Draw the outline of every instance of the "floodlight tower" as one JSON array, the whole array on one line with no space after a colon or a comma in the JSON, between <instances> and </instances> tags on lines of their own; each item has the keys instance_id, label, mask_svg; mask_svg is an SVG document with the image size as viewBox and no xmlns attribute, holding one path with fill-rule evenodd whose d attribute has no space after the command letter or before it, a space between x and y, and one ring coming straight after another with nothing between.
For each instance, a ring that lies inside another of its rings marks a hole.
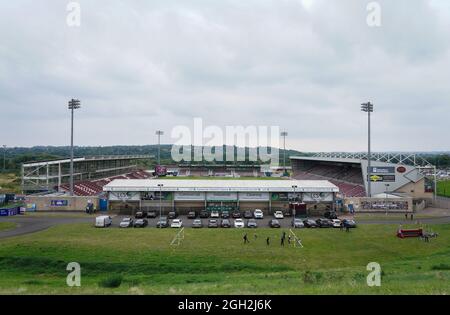
<instances>
[{"instance_id":1,"label":"floodlight tower","mask_svg":"<svg viewBox=\"0 0 450 315\"><path fill-rule=\"evenodd\" d=\"M367 176L368 186L367 197L371 197L372 196L371 191L371 180L370 176L371 170L371 113L374 112L374 106L372 103L368 102L366 103L361 104L361 111L366 112L368 115L368 157L367 155L368 163Z\"/></svg>"},{"instance_id":2,"label":"floodlight tower","mask_svg":"<svg viewBox=\"0 0 450 315\"><path fill-rule=\"evenodd\" d=\"M74 140L74 110L81 108L80 101L77 99L71 99L68 103L68 107L71 112L71 145L70 172L70 196L74 196L74 146L73 148Z\"/></svg>"},{"instance_id":3,"label":"floodlight tower","mask_svg":"<svg viewBox=\"0 0 450 315\"><path fill-rule=\"evenodd\" d=\"M280 133L283 138L283 145L284 149L283 160L284 173L283 175L284 177L287 173L286 164L286 137L288 136L288 132L284 131Z\"/></svg>"},{"instance_id":4,"label":"floodlight tower","mask_svg":"<svg viewBox=\"0 0 450 315\"><path fill-rule=\"evenodd\" d=\"M3 171L6 172L6 154L7 146L5 145L3 145Z\"/></svg>"},{"instance_id":5,"label":"floodlight tower","mask_svg":"<svg viewBox=\"0 0 450 315\"><path fill-rule=\"evenodd\" d=\"M158 165L162 164L161 163L160 159L161 149L161 136L164 135L164 132L160 130L158 130L157 129L156 134L158 137Z\"/></svg>"}]
</instances>

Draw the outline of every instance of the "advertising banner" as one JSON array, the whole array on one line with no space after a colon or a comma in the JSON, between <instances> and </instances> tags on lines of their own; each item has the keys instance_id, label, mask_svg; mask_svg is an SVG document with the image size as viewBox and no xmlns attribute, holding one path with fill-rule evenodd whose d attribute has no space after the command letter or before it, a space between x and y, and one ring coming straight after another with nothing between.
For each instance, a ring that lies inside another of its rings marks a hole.
<instances>
[{"instance_id":1,"label":"advertising banner","mask_svg":"<svg viewBox=\"0 0 450 315\"><path fill-rule=\"evenodd\" d=\"M333 200L333 194L331 193L304 193L303 196L303 201L306 202L332 202Z\"/></svg>"},{"instance_id":2,"label":"advertising banner","mask_svg":"<svg viewBox=\"0 0 450 315\"><path fill-rule=\"evenodd\" d=\"M379 167L375 166L370 168L370 174L395 174L395 167Z\"/></svg>"},{"instance_id":3,"label":"advertising banner","mask_svg":"<svg viewBox=\"0 0 450 315\"><path fill-rule=\"evenodd\" d=\"M141 197L139 192L111 192L109 196L109 199L112 201L140 201L140 199Z\"/></svg>"},{"instance_id":4,"label":"advertising banner","mask_svg":"<svg viewBox=\"0 0 450 315\"><path fill-rule=\"evenodd\" d=\"M239 200L244 201L269 201L270 196L269 193L248 192L247 192L243 193L239 193Z\"/></svg>"},{"instance_id":5,"label":"advertising banner","mask_svg":"<svg viewBox=\"0 0 450 315\"><path fill-rule=\"evenodd\" d=\"M176 192L174 198L175 201L204 201L205 199L205 193L203 192Z\"/></svg>"},{"instance_id":6,"label":"advertising banner","mask_svg":"<svg viewBox=\"0 0 450 315\"><path fill-rule=\"evenodd\" d=\"M67 207L68 205L68 200L51 200L50 206L53 207Z\"/></svg>"},{"instance_id":7,"label":"advertising banner","mask_svg":"<svg viewBox=\"0 0 450 315\"><path fill-rule=\"evenodd\" d=\"M370 177L370 181L373 182L395 182L396 180L396 176L394 175L371 175Z\"/></svg>"},{"instance_id":8,"label":"advertising banner","mask_svg":"<svg viewBox=\"0 0 450 315\"><path fill-rule=\"evenodd\" d=\"M207 200L210 201L237 201L238 197L236 192L209 192L211 193L207 193Z\"/></svg>"}]
</instances>

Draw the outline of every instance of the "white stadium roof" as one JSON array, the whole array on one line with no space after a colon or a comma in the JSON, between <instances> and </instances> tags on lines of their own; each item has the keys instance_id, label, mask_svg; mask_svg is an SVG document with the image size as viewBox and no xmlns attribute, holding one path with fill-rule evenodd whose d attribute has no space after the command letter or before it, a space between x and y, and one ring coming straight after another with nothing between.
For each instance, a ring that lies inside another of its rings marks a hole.
<instances>
[{"instance_id":1,"label":"white stadium roof","mask_svg":"<svg viewBox=\"0 0 450 315\"><path fill-rule=\"evenodd\" d=\"M330 182L325 180L187 180L147 179L127 180L119 179L113 181L104 187L104 191L109 192L115 191L120 192L141 191L139 192L152 191L157 191L161 188L158 185L162 184L162 191L197 191L201 192L210 191L228 191L237 192L241 191L254 192L293 192L296 185L295 192L339 192L339 188Z\"/></svg>"}]
</instances>

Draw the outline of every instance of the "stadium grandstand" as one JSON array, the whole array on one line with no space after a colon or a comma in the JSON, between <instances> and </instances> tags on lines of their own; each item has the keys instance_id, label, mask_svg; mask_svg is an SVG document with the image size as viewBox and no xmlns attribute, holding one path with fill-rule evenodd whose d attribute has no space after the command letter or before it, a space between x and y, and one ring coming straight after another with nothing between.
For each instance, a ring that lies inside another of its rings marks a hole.
<instances>
[{"instance_id":1,"label":"stadium grandstand","mask_svg":"<svg viewBox=\"0 0 450 315\"><path fill-rule=\"evenodd\" d=\"M425 175L431 171L433 175L435 167L421 157L415 154L372 153L370 176L371 182L372 198L381 194L389 194L407 196L418 199L433 199L435 190L435 180ZM367 197L368 175L368 163L367 154L363 153L319 153L310 157L290 156L294 180L328 180L337 186L344 198L353 197Z\"/></svg>"},{"instance_id":2,"label":"stadium grandstand","mask_svg":"<svg viewBox=\"0 0 450 315\"><path fill-rule=\"evenodd\" d=\"M182 164L177 166L178 176L205 177L260 177L264 174L261 173L261 165L226 165L222 164L200 165L190 165Z\"/></svg>"},{"instance_id":3,"label":"stadium grandstand","mask_svg":"<svg viewBox=\"0 0 450 315\"><path fill-rule=\"evenodd\" d=\"M138 169L138 161L152 158L152 156L142 155L130 155L128 156L111 156L89 157L80 157L74 159L74 193L79 196L98 195L103 191L103 187L111 181L115 179L145 179L150 177L151 175L144 171ZM26 163L22 164L22 189L25 194L62 192L69 191L70 171L70 159L63 159L49 161Z\"/></svg>"}]
</instances>

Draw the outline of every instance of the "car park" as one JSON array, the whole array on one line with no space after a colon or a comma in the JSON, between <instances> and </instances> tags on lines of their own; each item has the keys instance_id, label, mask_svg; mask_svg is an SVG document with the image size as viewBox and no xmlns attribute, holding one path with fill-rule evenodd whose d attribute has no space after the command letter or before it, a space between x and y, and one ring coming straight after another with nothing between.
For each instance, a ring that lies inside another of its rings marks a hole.
<instances>
[{"instance_id":1,"label":"car park","mask_svg":"<svg viewBox=\"0 0 450 315\"><path fill-rule=\"evenodd\" d=\"M336 228L340 228L342 223L342 221L338 219L333 219L332 221L331 219L333 227Z\"/></svg>"},{"instance_id":2,"label":"car park","mask_svg":"<svg viewBox=\"0 0 450 315\"><path fill-rule=\"evenodd\" d=\"M269 226L272 228L281 228L280 222L276 219L273 219L269 221Z\"/></svg>"},{"instance_id":3,"label":"car park","mask_svg":"<svg viewBox=\"0 0 450 315\"><path fill-rule=\"evenodd\" d=\"M310 228L317 228L318 226L315 220L309 219L305 219L303 222L305 227Z\"/></svg>"},{"instance_id":4,"label":"car park","mask_svg":"<svg viewBox=\"0 0 450 315\"><path fill-rule=\"evenodd\" d=\"M111 226L112 224L112 218L109 216L99 216L98 218L97 216L95 223L95 227L101 228L105 228Z\"/></svg>"},{"instance_id":5,"label":"car park","mask_svg":"<svg viewBox=\"0 0 450 315\"><path fill-rule=\"evenodd\" d=\"M171 224L171 228L179 228L183 227L183 223L181 219L174 219Z\"/></svg>"},{"instance_id":6,"label":"car park","mask_svg":"<svg viewBox=\"0 0 450 315\"><path fill-rule=\"evenodd\" d=\"M227 219L230 218L230 214L229 211L223 211L222 213L222 217L223 219Z\"/></svg>"},{"instance_id":7,"label":"car park","mask_svg":"<svg viewBox=\"0 0 450 315\"><path fill-rule=\"evenodd\" d=\"M133 227L133 219L128 217L127 218L123 218L119 225L120 228L128 228Z\"/></svg>"},{"instance_id":8,"label":"car park","mask_svg":"<svg viewBox=\"0 0 450 315\"><path fill-rule=\"evenodd\" d=\"M241 215L240 211L237 210L232 213L232 218L237 219L237 218L241 218L242 214Z\"/></svg>"},{"instance_id":9,"label":"car park","mask_svg":"<svg viewBox=\"0 0 450 315\"><path fill-rule=\"evenodd\" d=\"M334 211L327 211L326 213L325 211L324 217L331 220L336 219L338 219L337 213Z\"/></svg>"},{"instance_id":10,"label":"car park","mask_svg":"<svg viewBox=\"0 0 450 315\"><path fill-rule=\"evenodd\" d=\"M178 217L178 216L177 212L173 211L171 211L170 213L169 211L168 218L170 219L174 219Z\"/></svg>"},{"instance_id":11,"label":"car park","mask_svg":"<svg viewBox=\"0 0 450 315\"><path fill-rule=\"evenodd\" d=\"M254 218L257 219L263 219L264 217L263 211L259 209L256 209L254 212Z\"/></svg>"},{"instance_id":12,"label":"car park","mask_svg":"<svg viewBox=\"0 0 450 315\"><path fill-rule=\"evenodd\" d=\"M198 219L195 219L192 224L192 228L203 228L203 224L202 220Z\"/></svg>"},{"instance_id":13,"label":"car park","mask_svg":"<svg viewBox=\"0 0 450 315\"><path fill-rule=\"evenodd\" d=\"M134 223L134 227L137 228L143 228L147 226L148 224L148 220L146 219L137 219Z\"/></svg>"},{"instance_id":14,"label":"car park","mask_svg":"<svg viewBox=\"0 0 450 315\"><path fill-rule=\"evenodd\" d=\"M219 211L212 211L210 217L213 218L219 218L220 216L220 215Z\"/></svg>"},{"instance_id":15,"label":"car park","mask_svg":"<svg viewBox=\"0 0 450 315\"><path fill-rule=\"evenodd\" d=\"M342 221L343 227L348 228L356 228L356 222L353 220L349 219L345 219Z\"/></svg>"},{"instance_id":16,"label":"car park","mask_svg":"<svg viewBox=\"0 0 450 315\"><path fill-rule=\"evenodd\" d=\"M195 211L190 211L188 214L188 219L196 219L197 215Z\"/></svg>"},{"instance_id":17,"label":"car park","mask_svg":"<svg viewBox=\"0 0 450 315\"><path fill-rule=\"evenodd\" d=\"M276 211L274 214L275 219L284 219L284 215L282 211Z\"/></svg>"},{"instance_id":18,"label":"car park","mask_svg":"<svg viewBox=\"0 0 450 315\"><path fill-rule=\"evenodd\" d=\"M244 218L247 219L253 218L253 215L251 211L245 211L244 214Z\"/></svg>"},{"instance_id":19,"label":"car park","mask_svg":"<svg viewBox=\"0 0 450 315\"><path fill-rule=\"evenodd\" d=\"M295 218L292 222L292 227L295 228L304 228L305 226L302 220L298 218Z\"/></svg>"},{"instance_id":20,"label":"car park","mask_svg":"<svg viewBox=\"0 0 450 315\"><path fill-rule=\"evenodd\" d=\"M256 228L258 227L256 219L249 219L247 223L247 227L250 228Z\"/></svg>"},{"instance_id":21,"label":"car park","mask_svg":"<svg viewBox=\"0 0 450 315\"><path fill-rule=\"evenodd\" d=\"M219 223L218 220L214 219L210 219L208 223L208 228L217 228L219 227Z\"/></svg>"},{"instance_id":22,"label":"car park","mask_svg":"<svg viewBox=\"0 0 450 315\"><path fill-rule=\"evenodd\" d=\"M151 218L152 219L157 217L157 215L155 211L149 211L147 214L147 218Z\"/></svg>"},{"instance_id":23,"label":"car park","mask_svg":"<svg viewBox=\"0 0 450 315\"><path fill-rule=\"evenodd\" d=\"M168 217L161 217L158 221L156 225L157 228L168 228L169 226L169 222L167 218Z\"/></svg>"},{"instance_id":24,"label":"car park","mask_svg":"<svg viewBox=\"0 0 450 315\"><path fill-rule=\"evenodd\" d=\"M223 219L221 222L221 227L224 228L231 228L231 224L230 220L226 219Z\"/></svg>"},{"instance_id":25,"label":"car park","mask_svg":"<svg viewBox=\"0 0 450 315\"><path fill-rule=\"evenodd\" d=\"M234 227L237 228L244 228L245 226L243 219L239 218L238 218L234 220Z\"/></svg>"},{"instance_id":26,"label":"car park","mask_svg":"<svg viewBox=\"0 0 450 315\"><path fill-rule=\"evenodd\" d=\"M321 218L316 220L317 225L321 228L329 228L333 227L332 221L328 219L324 218Z\"/></svg>"},{"instance_id":27,"label":"car park","mask_svg":"<svg viewBox=\"0 0 450 315\"><path fill-rule=\"evenodd\" d=\"M209 212L205 210L204 210L200 212L200 218L209 218Z\"/></svg>"}]
</instances>

